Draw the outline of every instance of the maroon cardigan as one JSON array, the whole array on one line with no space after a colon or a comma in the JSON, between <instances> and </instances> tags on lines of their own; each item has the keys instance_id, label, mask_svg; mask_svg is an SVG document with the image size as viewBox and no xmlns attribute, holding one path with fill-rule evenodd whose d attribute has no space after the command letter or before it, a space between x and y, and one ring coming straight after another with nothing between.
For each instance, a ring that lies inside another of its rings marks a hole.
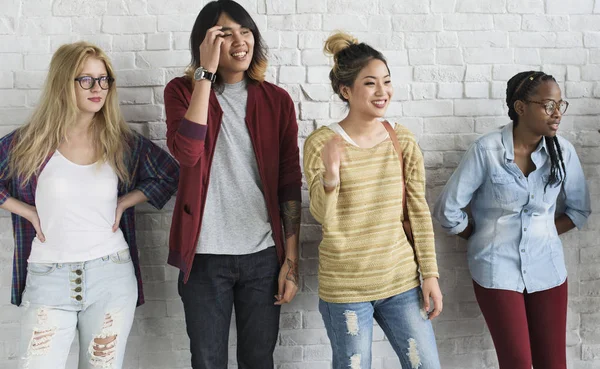
<instances>
[{"instance_id":1,"label":"maroon cardigan","mask_svg":"<svg viewBox=\"0 0 600 369\"><path fill-rule=\"evenodd\" d=\"M191 269L201 228L209 182L210 170L217 138L220 130L223 113L213 90L210 94L207 126L188 121L184 118L192 93L192 81L184 77L177 77L170 81L165 88L164 94L167 122L167 144L170 151L180 163L180 177L170 233L168 264L178 267L185 275L184 282L188 279ZM285 258L284 239L279 204L289 201L301 201L301 175L297 134L298 129L293 101L286 91L268 82L248 83L248 95L246 117L246 122L253 145L278 256L281 264ZM244 189L232 189L239 192Z\"/></svg>"}]
</instances>

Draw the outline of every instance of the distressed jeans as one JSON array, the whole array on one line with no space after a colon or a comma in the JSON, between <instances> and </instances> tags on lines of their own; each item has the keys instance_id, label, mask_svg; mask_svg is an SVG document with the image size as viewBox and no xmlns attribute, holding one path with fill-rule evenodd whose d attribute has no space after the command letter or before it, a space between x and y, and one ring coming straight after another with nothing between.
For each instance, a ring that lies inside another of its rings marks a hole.
<instances>
[{"instance_id":1,"label":"distressed jeans","mask_svg":"<svg viewBox=\"0 0 600 369\"><path fill-rule=\"evenodd\" d=\"M127 339L132 326L137 298L137 283L129 250L125 249L110 255L89 261L74 263L29 263L25 290L22 303L21 336L19 367L23 369L56 369L65 368L71 344L77 330L79 334L79 369L118 369L122 367Z\"/></svg>"},{"instance_id":2,"label":"distressed jeans","mask_svg":"<svg viewBox=\"0 0 600 369\"><path fill-rule=\"evenodd\" d=\"M333 359L333 369L371 369L371 352L373 329L373 317L378 322L397 355L403 369L440 369L440 365L436 343L432 326L422 306L423 301L420 286L406 292L384 299L374 301L355 303L330 303L319 300L319 310L323 318L332 349Z\"/></svg>"}]
</instances>

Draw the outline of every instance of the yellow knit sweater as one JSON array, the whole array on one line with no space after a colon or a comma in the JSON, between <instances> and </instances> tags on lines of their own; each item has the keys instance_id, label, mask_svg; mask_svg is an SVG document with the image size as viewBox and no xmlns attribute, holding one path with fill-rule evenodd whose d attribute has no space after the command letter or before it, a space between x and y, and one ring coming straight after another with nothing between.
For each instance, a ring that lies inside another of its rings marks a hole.
<instances>
[{"instance_id":1,"label":"yellow knit sweater","mask_svg":"<svg viewBox=\"0 0 600 369\"><path fill-rule=\"evenodd\" d=\"M310 212L323 227L323 239L319 247L319 297L325 301L335 303L363 302L386 298L409 290L420 285L418 267L423 278L438 277L432 222L425 196L425 172L422 154L412 133L402 125L396 125L395 129L403 154L407 186L407 204L415 241L414 250L407 240L401 223L402 215L402 193L403 189L402 172L392 141L388 139L371 148L360 148L345 141L345 156L340 169L340 183L334 191L325 193L321 180L324 169L321 154L324 144L336 134L330 128L323 127L313 132L307 139L304 146L304 170L310 193Z\"/></svg>"}]
</instances>

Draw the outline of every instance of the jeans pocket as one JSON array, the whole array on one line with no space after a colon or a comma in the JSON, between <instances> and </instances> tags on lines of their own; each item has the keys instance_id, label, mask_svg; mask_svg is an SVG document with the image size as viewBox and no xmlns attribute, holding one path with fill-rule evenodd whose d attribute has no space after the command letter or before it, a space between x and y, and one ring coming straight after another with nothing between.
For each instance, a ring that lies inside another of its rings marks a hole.
<instances>
[{"instance_id":1,"label":"jeans pocket","mask_svg":"<svg viewBox=\"0 0 600 369\"><path fill-rule=\"evenodd\" d=\"M110 259L113 263L120 264L125 264L131 262L131 255L129 249L124 249L122 250L114 253L110 255Z\"/></svg>"},{"instance_id":2,"label":"jeans pocket","mask_svg":"<svg viewBox=\"0 0 600 369\"><path fill-rule=\"evenodd\" d=\"M56 264L54 263L28 263L27 267L27 271L29 274L41 276L48 275L53 272L56 268Z\"/></svg>"},{"instance_id":3,"label":"jeans pocket","mask_svg":"<svg viewBox=\"0 0 600 369\"><path fill-rule=\"evenodd\" d=\"M518 198L518 194L517 189L515 185L515 181L513 177L507 174L492 174L491 181L493 185L493 189L494 195L497 201L502 204L509 204L515 202Z\"/></svg>"}]
</instances>

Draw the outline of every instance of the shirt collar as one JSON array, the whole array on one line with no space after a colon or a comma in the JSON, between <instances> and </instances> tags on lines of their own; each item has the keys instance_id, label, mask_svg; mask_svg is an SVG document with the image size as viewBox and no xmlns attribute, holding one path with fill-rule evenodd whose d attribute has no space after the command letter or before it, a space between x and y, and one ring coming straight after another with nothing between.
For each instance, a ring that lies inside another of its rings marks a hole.
<instances>
[{"instance_id":1,"label":"shirt collar","mask_svg":"<svg viewBox=\"0 0 600 369\"><path fill-rule=\"evenodd\" d=\"M505 160L509 162L514 161L514 151L513 130L514 124L511 122L503 127L502 132L502 143L504 147L505 151Z\"/></svg>"},{"instance_id":2,"label":"shirt collar","mask_svg":"<svg viewBox=\"0 0 600 369\"><path fill-rule=\"evenodd\" d=\"M502 128L502 143L505 149L505 160L508 162L514 162L514 148L513 131L514 123L512 122ZM547 155L548 151L545 139L542 139L533 153L537 153L543 150Z\"/></svg>"}]
</instances>

